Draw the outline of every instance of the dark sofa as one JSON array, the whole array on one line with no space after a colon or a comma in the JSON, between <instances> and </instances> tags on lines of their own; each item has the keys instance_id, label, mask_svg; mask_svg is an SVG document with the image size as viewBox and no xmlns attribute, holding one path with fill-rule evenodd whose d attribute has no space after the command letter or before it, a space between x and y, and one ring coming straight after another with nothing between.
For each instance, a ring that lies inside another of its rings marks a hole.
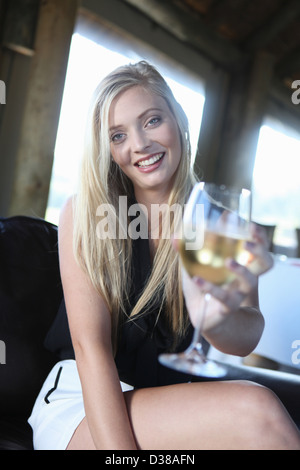
<instances>
[{"instance_id":1,"label":"dark sofa","mask_svg":"<svg viewBox=\"0 0 300 470\"><path fill-rule=\"evenodd\" d=\"M45 349L44 340L47 332L55 317L62 298L62 290L59 272L57 241L57 227L41 219L20 216L8 218L0 218L0 340L5 346L5 359L0 357L0 450L32 450L32 433L27 421L40 388L49 371L57 360L56 356ZM255 368L228 366L228 379L249 379L267 386L276 392L289 411L296 423L300 427L300 376Z\"/></svg>"},{"instance_id":2,"label":"dark sofa","mask_svg":"<svg viewBox=\"0 0 300 470\"><path fill-rule=\"evenodd\" d=\"M57 228L51 224L39 219L19 216L6 219L0 219L0 340L4 342L6 351L6 364L0 365L0 449L28 449L32 448L31 428L27 423L34 401L44 380L57 358L46 350L43 346L45 336L57 312L62 296L62 290L59 273L57 243Z\"/></svg>"}]
</instances>

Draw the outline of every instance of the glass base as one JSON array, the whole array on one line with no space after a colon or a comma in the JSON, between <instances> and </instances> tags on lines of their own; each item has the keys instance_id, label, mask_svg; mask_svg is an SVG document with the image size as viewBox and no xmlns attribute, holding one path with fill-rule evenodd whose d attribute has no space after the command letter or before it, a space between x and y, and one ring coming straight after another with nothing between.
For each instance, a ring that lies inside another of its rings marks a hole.
<instances>
[{"instance_id":1,"label":"glass base","mask_svg":"<svg viewBox=\"0 0 300 470\"><path fill-rule=\"evenodd\" d=\"M161 354L159 357L159 362L163 365L172 369L193 375L214 378L218 378L226 376L227 371L225 367L219 365L213 361L209 360L198 352L196 348L192 350L176 354Z\"/></svg>"}]
</instances>

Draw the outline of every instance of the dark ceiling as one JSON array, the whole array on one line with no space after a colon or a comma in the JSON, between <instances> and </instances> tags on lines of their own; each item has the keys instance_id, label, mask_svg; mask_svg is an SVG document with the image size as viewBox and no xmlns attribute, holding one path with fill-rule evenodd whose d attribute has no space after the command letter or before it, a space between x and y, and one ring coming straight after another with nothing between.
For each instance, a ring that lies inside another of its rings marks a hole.
<instances>
[{"instance_id":1,"label":"dark ceiling","mask_svg":"<svg viewBox=\"0 0 300 470\"><path fill-rule=\"evenodd\" d=\"M274 56L274 76L284 84L290 87L293 80L300 79L300 0L124 0L151 18L154 24L158 24L180 39L207 56L220 65L230 70L244 62L258 51L262 50Z\"/></svg>"}]
</instances>

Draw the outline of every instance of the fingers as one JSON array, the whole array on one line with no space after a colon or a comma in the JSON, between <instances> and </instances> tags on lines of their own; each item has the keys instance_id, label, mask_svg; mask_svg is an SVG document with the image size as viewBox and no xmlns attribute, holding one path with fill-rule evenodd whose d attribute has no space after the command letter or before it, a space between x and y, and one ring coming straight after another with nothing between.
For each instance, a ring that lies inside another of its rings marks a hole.
<instances>
[{"instance_id":1,"label":"fingers","mask_svg":"<svg viewBox=\"0 0 300 470\"><path fill-rule=\"evenodd\" d=\"M226 268L231 271L235 276L235 278L232 282L225 286L218 286L212 283L206 281L201 278L193 278L194 282L201 288L202 292L206 292L211 294L216 299L224 306L226 311L232 311L238 308L245 298L257 291L258 283L258 276L245 267L230 259L226 259Z\"/></svg>"},{"instance_id":2,"label":"fingers","mask_svg":"<svg viewBox=\"0 0 300 470\"><path fill-rule=\"evenodd\" d=\"M266 247L263 241L261 242L246 242L246 248L253 256L253 260L248 266L249 269L253 274L258 275L262 274L271 269L274 263L273 257L269 251L267 251Z\"/></svg>"},{"instance_id":3,"label":"fingers","mask_svg":"<svg viewBox=\"0 0 300 470\"><path fill-rule=\"evenodd\" d=\"M232 272L235 276L234 281L224 287L215 285L201 278L194 278L193 281L199 287L201 292L209 293L222 304L226 311L232 311L238 308L243 301L250 295L257 291L258 285L258 276L269 270L273 265L273 257L267 250L268 240L264 229L253 224L251 228L253 241L246 242L246 248L252 255L253 261L247 266L243 266L231 259L226 259L226 268ZM179 240L173 239L172 244L176 250L178 241Z\"/></svg>"},{"instance_id":4,"label":"fingers","mask_svg":"<svg viewBox=\"0 0 300 470\"><path fill-rule=\"evenodd\" d=\"M224 311L235 311L240 305L247 296L251 289L252 283L249 283L249 286L245 281L243 286L237 286L237 283L234 281L230 284L225 287L221 287L213 284L200 278L195 278L193 279L203 293L208 293L221 303L223 306Z\"/></svg>"},{"instance_id":5,"label":"fingers","mask_svg":"<svg viewBox=\"0 0 300 470\"><path fill-rule=\"evenodd\" d=\"M254 223L251 223L250 231L253 239L256 243L263 245L266 250L268 250L270 243L267 234L266 230L262 227Z\"/></svg>"},{"instance_id":6,"label":"fingers","mask_svg":"<svg viewBox=\"0 0 300 470\"><path fill-rule=\"evenodd\" d=\"M237 263L235 260L228 259L226 262L226 266L231 272L235 274L235 279L229 286L231 290L236 289L242 294L246 296L255 289L258 285L258 278L256 274L255 274L246 267Z\"/></svg>"},{"instance_id":7,"label":"fingers","mask_svg":"<svg viewBox=\"0 0 300 470\"><path fill-rule=\"evenodd\" d=\"M225 311L231 311L236 309L241 303L245 299L245 294L237 290L231 290L219 287L205 281L203 283L201 279L194 280L198 286L202 288L202 292L208 293L221 303L225 309Z\"/></svg>"},{"instance_id":8,"label":"fingers","mask_svg":"<svg viewBox=\"0 0 300 470\"><path fill-rule=\"evenodd\" d=\"M254 223L251 223L251 233L253 242L248 242L246 247L254 256L254 257L258 262L258 274L265 272L270 269L273 265L273 258L269 251L270 241L268 238L266 230L262 227L261 227Z\"/></svg>"}]
</instances>

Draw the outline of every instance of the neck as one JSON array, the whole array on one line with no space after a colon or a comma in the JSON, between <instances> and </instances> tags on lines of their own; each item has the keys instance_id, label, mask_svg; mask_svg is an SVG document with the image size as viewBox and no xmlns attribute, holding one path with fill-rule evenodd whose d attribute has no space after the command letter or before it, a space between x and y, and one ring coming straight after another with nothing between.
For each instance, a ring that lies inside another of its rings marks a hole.
<instances>
[{"instance_id":1,"label":"neck","mask_svg":"<svg viewBox=\"0 0 300 470\"><path fill-rule=\"evenodd\" d=\"M144 205L141 207L145 207L146 215L148 222L148 232L150 244L150 252L152 249L152 256L157 248L158 241L162 234L162 226L163 220L168 220L170 219L165 219L166 215L168 218L168 210L166 213L166 207L168 203L170 194L169 191L156 191L151 191L135 192L135 196L138 203Z\"/></svg>"},{"instance_id":2,"label":"neck","mask_svg":"<svg viewBox=\"0 0 300 470\"><path fill-rule=\"evenodd\" d=\"M135 197L137 202L146 206L148 211L149 214L150 212L152 203L153 204L164 204L168 203L169 198L170 194L170 192L167 187L166 189L145 191L143 190L135 189Z\"/></svg>"}]
</instances>

